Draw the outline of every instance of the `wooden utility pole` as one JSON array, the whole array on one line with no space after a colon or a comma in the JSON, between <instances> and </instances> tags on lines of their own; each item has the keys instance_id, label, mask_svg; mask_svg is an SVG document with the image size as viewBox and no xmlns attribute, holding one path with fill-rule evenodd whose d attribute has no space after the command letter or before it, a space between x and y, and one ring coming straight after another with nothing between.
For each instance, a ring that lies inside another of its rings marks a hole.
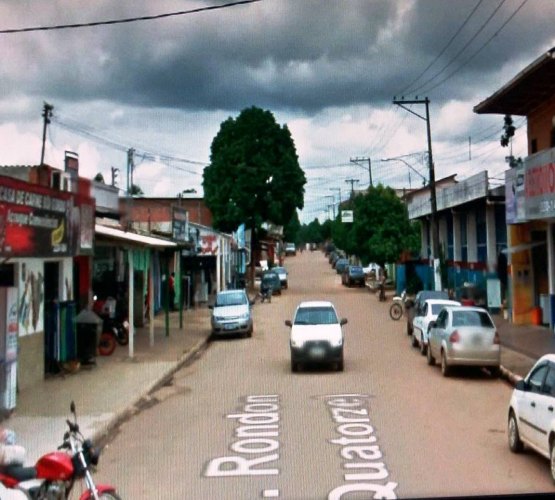
<instances>
[{"instance_id":1,"label":"wooden utility pole","mask_svg":"<svg viewBox=\"0 0 555 500\"><path fill-rule=\"evenodd\" d=\"M372 181L371 164L371 159L368 157L359 157L355 158L351 158L350 161L352 163L359 164L359 163L367 161L368 163L369 182L369 186L372 187L373 185Z\"/></svg>"},{"instance_id":2,"label":"wooden utility pole","mask_svg":"<svg viewBox=\"0 0 555 500\"><path fill-rule=\"evenodd\" d=\"M40 163L41 167L44 164L45 148L46 135L47 125L50 124L50 120L54 106L44 102L42 117L43 117L43 126L42 147Z\"/></svg>"},{"instance_id":3,"label":"wooden utility pole","mask_svg":"<svg viewBox=\"0 0 555 500\"><path fill-rule=\"evenodd\" d=\"M351 198L355 197L354 196L354 184L359 182L359 179L355 179L349 178L351 179L347 179L344 181L351 184Z\"/></svg>"},{"instance_id":4,"label":"wooden utility pole","mask_svg":"<svg viewBox=\"0 0 555 500\"><path fill-rule=\"evenodd\" d=\"M405 100L403 97L400 101L394 98L392 102L398 105L426 122L427 132L428 154L429 178L431 209L430 223L432 235L432 261L439 258L439 230L437 222L437 201L436 196L435 173L432 152L431 131L429 113L429 100L427 97L424 99ZM425 104L426 113L424 117L404 106L406 104Z\"/></svg>"}]
</instances>

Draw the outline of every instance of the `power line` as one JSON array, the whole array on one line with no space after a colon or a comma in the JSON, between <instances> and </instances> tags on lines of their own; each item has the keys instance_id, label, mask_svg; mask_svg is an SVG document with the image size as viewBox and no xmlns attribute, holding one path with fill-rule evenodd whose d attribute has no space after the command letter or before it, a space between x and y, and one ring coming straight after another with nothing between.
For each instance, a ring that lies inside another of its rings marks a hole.
<instances>
[{"instance_id":1,"label":"power line","mask_svg":"<svg viewBox=\"0 0 555 500\"><path fill-rule=\"evenodd\" d=\"M417 87L409 93L414 93L418 92L431 82L441 75L448 67L452 65L476 38L483 30L497 13L506 0L502 0L495 9L486 20L468 41L442 69L433 76Z\"/></svg>"},{"instance_id":2,"label":"power line","mask_svg":"<svg viewBox=\"0 0 555 500\"><path fill-rule=\"evenodd\" d=\"M154 15L110 20L81 23L59 25L47 26L39 26L23 28L8 29L0 30L0 34L14 34L26 32L45 31L49 31L67 29L72 29L98 26L111 25L153 20L179 16L232 7L240 5L258 2L263 0L243 0L214 6L202 7L194 9L173 12Z\"/></svg>"},{"instance_id":3,"label":"power line","mask_svg":"<svg viewBox=\"0 0 555 500\"><path fill-rule=\"evenodd\" d=\"M426 73L445 52L465 26L476 11L479 7L482 4L483 0L479 0L478 2L472 10L468 15L465 20L448 42L440 52L433 60L417 77L400 92L397 92L397 95L401 95L405 93Z\"/></svg>"}]
</instances>

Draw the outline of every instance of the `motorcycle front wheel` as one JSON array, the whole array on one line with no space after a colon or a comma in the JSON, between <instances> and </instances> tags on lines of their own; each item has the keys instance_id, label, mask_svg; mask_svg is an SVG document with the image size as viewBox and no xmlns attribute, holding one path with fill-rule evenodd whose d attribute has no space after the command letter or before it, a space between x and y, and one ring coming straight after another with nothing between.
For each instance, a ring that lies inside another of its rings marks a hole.
<instances>
[{"instance_id":1,"label":"motorcycle front wheel","mask_svg":"<svg viewBox=\"0 0 555 500\"><path fill-rule=\"evenodd\" d=\"M105 492L99 495L99 500L122 500L121 497L114 492Z\"/></svg>"},{"instance_id":2,"label":"motorcycle front wheel","mask_svg":"<svg viewBox=\"0 0 555 500\"><path fill-rule=\"evenodd\" d=\"M128 321L124 321L120 327L118 332L117 341L120 345L124 346L128 345L129 341L129 323Z\"/></svg>"}]
</instances>

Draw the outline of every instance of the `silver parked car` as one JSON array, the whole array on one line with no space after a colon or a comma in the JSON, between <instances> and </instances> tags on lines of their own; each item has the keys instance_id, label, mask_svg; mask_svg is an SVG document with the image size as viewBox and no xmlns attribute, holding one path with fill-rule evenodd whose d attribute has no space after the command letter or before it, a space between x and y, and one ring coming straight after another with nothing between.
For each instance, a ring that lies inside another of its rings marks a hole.
<instances>
[{"instance_id":1,"label":"silver parked car","mask_svg":"<svg viewBox=\"0 0 555 500\"><path fill-rule=\"evenodd\" d=\"M523 451L524 444L550 460L550 469L552 478L555 483L555 416L553 410L555 406L555 355L549 353L538 360L525 378L517 382L510 400L508 412L508 438L510 450L516 453Z\"/></svg>"},{"instance_id":2,"label":"silver parked car","mask_svg":"<svg viewBox=\"0 0 555 500\"><path fill-rule=\"evenodd\" d=\"M252 302L244 289L222 291L217 293L214 305L208 306L212 310L211 321L212 335L242 334L249 337L253 334Z\"/></svg>"},{"instance_id":3,"label":"silver parked car","mask_svg":"<svg viewBox=\"0 0 555 500\"><path fill-rule=\"evenodd\" d=\"M431 323L428 339L427 361L429 365L434 365L436 359L440 359L443 376L448 376L453 365L480 366L488 368L493 376L498 376L500 372L500 341L494 322L487 311L479 307L460 306L456 307L444 307L438 316L436 321Z\"/></svg>"}]
</instances>

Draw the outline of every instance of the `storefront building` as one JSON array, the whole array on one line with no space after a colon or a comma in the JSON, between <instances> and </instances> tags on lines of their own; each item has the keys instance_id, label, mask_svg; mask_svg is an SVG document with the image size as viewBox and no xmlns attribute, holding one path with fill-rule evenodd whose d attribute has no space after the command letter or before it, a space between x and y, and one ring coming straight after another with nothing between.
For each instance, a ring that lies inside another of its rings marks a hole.
<instances>
[{"instance_id":1,"label":"storefront building","mask_svg":"<svg viewBox=\"0 0 555 500\"><path fill-rule=\"evenodd\" d=\"M527 120L528 156L520 161L514 158L505 177L506 203L506 218L508 226L508 252L511 317L516 324L549 324L552 329L555 325L555 245L554 241L555 201L555 47L537 59L491 96L476 106L473 110L479 114L496 114L525 116Z\"/></svg>"},{"instance_id":2,"label":"storefront building","mask_svg":"<svg viewBox=\"0 0 555 500\"><path fill-rule=\"evenodd\" d=\"M90 182L66 171L44 166L0 167L0 293L0 348L3 353L0 371L4 393L0 404L5 410L15 407L15 387L22 391L44 378L46 373L56 373L62 363L75 357L74 320L81 298L87 295L90 272L90 258L93 248L94 199L90 198Z\"/></svg>"}]
</instances>

